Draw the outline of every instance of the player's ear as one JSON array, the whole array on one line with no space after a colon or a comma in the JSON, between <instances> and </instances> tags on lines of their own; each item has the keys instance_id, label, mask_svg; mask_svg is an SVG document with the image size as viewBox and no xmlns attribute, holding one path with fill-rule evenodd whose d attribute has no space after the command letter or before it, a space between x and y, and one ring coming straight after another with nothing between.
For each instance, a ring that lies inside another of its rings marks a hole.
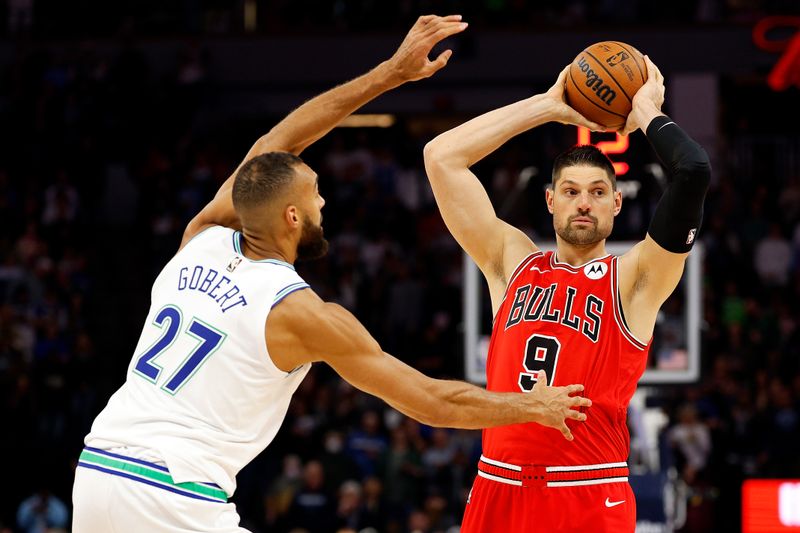
<instances>
[{"instance_id":1,"label":"player's ear","mask_svg":"<svg viewBox=\"0 0 800 533\"><path fill-rule=\"evenodd\" d=\"M301 217L300 216L297 207L293 205L288 205L285 210L284 217L289 226L293 228L300 226Z\"/></svg>"},{"instance_id":2,"label":"player's ear","mask_svg":"<svg viewBox=\"0 0 800 533\"><path fill-rule=\"evenodd\" d=\"M622 204L622 196L621 191L617 190L615 191L614 192L614 209L613 213L615 217L620 213Z\"/></svg>"},{"instance_id":3,"label":"player's ear","mask_svg":"<svg viewBox=\"0 0 800 533\"><path fill-rule=\"evenodd\" d=\"M549 185L545 191L545 198L548 210L550 214L553 214L553 203L554 197L553 186Z\"/></svg>"}]
</instances>

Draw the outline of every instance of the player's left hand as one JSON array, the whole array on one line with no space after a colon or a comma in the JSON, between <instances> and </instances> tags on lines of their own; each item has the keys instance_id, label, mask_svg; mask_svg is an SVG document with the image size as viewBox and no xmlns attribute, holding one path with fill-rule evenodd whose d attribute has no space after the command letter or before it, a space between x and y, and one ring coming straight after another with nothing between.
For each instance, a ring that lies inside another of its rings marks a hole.
<instances>
[{"instance_id":1,"label":"player's left hand","mask_svg":"<svg viewBox=\"0 0 800 533\"><path fill-rule=\"evenodd\" d=\"M566 103L565 90L566 77L570 68L568 64L560 73L555 83L544 95L550 105L551 120L566 124L585 127L593 131L605 131L606 127L588 120Z\"/></svg>"},{"instance_id":2,"label":"player's left hand","mask_svg":"<svg viewBox=\"0 0 800 533\"><path fill-rule=\"evenodd\" d=\"M409 81L413 81L429 77L446 65L453 51L449 49L442 51L435 60L431 61L428 56L435 45L445 39L466 29L467 23L462 21L461 15L451 15L442 17L435 15L426 15L420 17L412 27L395 53L387 62L393 75L402 83Z\"/></svg>"},{"instance_id":3,"label":"player's left hand","mask_svg":"<svg viewBox=\"0 0 800 533\"><path fill-rule=\"evenodd\" d=\"M648 78L644 85L640 88L634 96L632 102L632 109L628 116L625 126L620 133L623 135L627 135L639 129L646 129L652 119L656 116L661 114L661 108L664 102L665 96L665 92L664 77L656 65L655 65L646 54L644 57L647 69Z\"/></svg>"}]
</instances>

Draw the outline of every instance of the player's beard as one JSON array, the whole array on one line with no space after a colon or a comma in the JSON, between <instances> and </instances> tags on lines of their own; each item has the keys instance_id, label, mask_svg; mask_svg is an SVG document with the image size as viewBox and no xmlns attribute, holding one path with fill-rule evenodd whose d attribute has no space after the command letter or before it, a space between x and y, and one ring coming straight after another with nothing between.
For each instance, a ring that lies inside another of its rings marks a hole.
<instances>
[{"instance_id":1,"label":"player's beard","mask_svg":"<svg viewBox=\"0 0 800 533\"><path fill-rule=\"evenodd\" d=\"M310 260L319 258L325 256L328 250L329 245L328 241L324 238L324 233L321 225L314 225L308 218L304 218L303 223L301 237L297 247L297 260Z\"/></svg>"},{"instance_id":2,"label":"player's beard","mask_svg":"<svg viewBox=\"0 0 800 533\"><path fill-rule=\"evenodd\" d=\"M583 216L582 214L570 216L564 226L555 225L555 230L558 236L564 241L573 245L580 246L594 244L607 238L610 234L612 229L612 225L604 226L600 226L596 217L587 214ZM574 219L580 217L588 218L592 220L593 224L587 227L575 227L572 223Z\"/></svg>"}]
</instances>

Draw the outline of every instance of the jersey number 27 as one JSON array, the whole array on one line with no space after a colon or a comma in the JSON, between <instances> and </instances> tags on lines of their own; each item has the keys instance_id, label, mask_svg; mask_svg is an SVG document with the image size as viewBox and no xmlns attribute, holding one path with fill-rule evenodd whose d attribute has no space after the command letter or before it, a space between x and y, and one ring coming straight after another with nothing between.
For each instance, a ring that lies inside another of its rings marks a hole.
<instances>
[{"instance_id":1,"label":"jersey number 27","mask_svg":"<svg viewBox=\"0 0 800 533\"><path fill-rule=\"evenodd\" d=\"M160 388L173 395L195 374L198 369L219 347L227 335L194 317L187 328L185 333L198 340L199 344L186 357L183 362L171 375ZM171 305L167 305L159 311L154 320L154 324L164 331L157 341L139 357L133 370L137 374L151 382L156 384L163 368L153 362L156 358L171 347L178 335L182 322L182 313L178 307Z\"/></svg>"}]
</instances>

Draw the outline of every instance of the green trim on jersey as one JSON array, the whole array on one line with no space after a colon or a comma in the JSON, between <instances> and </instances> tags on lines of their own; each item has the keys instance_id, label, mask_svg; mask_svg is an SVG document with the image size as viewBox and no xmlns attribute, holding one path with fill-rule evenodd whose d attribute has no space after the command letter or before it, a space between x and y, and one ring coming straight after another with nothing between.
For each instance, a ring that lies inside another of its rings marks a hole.
<instances>
[{"instance_id":1,"label":"green trim on jersey","mask_svg":"<svg viewBox=\"0 0 800 533\"><path fill-rule=\"evenodd\" d=\"M80 454L79 460L86 463L129 473L139 477L151 480L161 484L171 486L197 495L227 503L228 499L227 494L222 490L199 483L193 482L175 483L170 474L144 465L101 455L85 449Z\"/></svg>"}]
</instances>

